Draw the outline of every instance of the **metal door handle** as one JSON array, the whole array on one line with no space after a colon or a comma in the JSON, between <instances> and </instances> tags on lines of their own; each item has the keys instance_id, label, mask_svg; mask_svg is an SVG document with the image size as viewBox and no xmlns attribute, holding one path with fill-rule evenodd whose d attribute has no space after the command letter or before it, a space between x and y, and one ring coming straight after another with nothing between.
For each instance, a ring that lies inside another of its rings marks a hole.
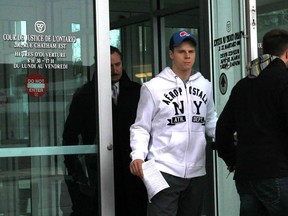
<instances>
[{"instance_id":1,"label":"metal door handle","mask_svg":"<svg viewBox=\"0 0 288 216\"><path fill-rule=\"evenodd\" d=\"M113 144L111 144L107 146L107 148L109 151L113 150Z\"/></svg>"}]
</instances>

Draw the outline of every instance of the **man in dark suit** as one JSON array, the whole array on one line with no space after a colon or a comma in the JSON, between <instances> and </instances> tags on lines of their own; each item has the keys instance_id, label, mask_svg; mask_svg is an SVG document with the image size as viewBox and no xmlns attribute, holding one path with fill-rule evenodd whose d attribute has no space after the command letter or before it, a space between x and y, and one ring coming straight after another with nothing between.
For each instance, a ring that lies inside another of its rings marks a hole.
<instances>
[{"instance_id":1,"label":"man in dark suit","mask_svg":"<svg viewBox=\"0 0 288 216\"><path fill-rule=\"evenodd\" d=\"M132 175L129 170L130 158L130 134L129 130L136 117L136 113L140 92L140 84L131 81L122 66L122 55L118 48L110 46L111 62L112 100L113 122L114 180L115 186L115 208L116 216L136 216L146 216L147 193L143 182L138 178ZM97 178L97 155L85 155L84 160L87 169L83 171L83 160L77 155L66 155L64 160L68 173L68 179L66 182L71 199L73 212L71 216L93 216L98 215L98 203ZM78 145L82 139L82 144L90 144L97 143L97 133L98 129L96 127L98 123L96 113L96 101L95 75L92 80L85 84L78 90L74 94L67 119L65 123L63 135L63 145ZM88 176L84 174L88 171Z\"/></svg>"},{"instance_id":2,"label":"man in dark suit","mask_svg":"<svg viewBox=\"0 0 288 216\"><path fill-rule=\"evenodd\" d=\"M146 216L147 193L143 181L130 173L129 167L131 160L129 156L131 151L130 146L130 127L135 121L138 102L140 94L140 84L137 83L130 80L122 66L122 55L118 49L111 46L110 52L111 56L111 78L112 82L113 116L113 132L114 154L115 196L116 216L123 216L121 215L130 216Z\"/></svg>"}]
</instances>

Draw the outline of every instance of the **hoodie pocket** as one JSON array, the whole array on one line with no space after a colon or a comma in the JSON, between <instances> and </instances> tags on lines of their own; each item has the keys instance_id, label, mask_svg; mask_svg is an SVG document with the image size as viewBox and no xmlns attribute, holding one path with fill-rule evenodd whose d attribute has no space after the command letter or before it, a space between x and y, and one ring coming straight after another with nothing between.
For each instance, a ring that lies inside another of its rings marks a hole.
<instances>
[{"instance_id":1,"label":"hoodie pocket","mask_svg":"<svg viewBox=\"0 0 288 216\"><path fill-rule=\"evenodd\" d=\"M171 163L177 163L182 162L185 158L185 153L187 146L187 132L185 131L181 132L172 132L170 139L165 145L166 146L156 149L156 155L155 155L158 160L160 160Z\"/></svg>"}]
</instances>

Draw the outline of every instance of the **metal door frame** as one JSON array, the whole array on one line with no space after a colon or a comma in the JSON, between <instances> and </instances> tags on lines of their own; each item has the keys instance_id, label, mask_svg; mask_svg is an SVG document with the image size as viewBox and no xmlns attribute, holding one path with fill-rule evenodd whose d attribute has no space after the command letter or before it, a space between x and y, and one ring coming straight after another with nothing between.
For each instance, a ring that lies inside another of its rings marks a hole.
<instances>
[{"instance_id":1,"label":"metal door frame","mask_svg":"<svg viewBox=\"0 0 288 216\"><path fill-rule=\"evenodd\" d=\"M99 144L100 166L100 189L101 215L109 215L114 216L114 193L113 160L113 151L111 150L112 140L112 115L111 92L110 59L110 54L109 11L109 0L100 0L102 1L95 0L96 12L95 11L96 37L97 71L98 73L98 88L99 120L99 138L100 146Z\"/></svg>"}]
</instances>

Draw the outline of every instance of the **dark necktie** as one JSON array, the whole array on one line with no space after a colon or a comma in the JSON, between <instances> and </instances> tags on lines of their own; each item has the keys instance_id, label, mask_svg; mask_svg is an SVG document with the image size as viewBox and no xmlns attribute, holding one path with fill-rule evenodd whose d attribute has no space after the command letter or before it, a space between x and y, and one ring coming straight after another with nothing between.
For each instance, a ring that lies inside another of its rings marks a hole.
<instances>
[{"instance_id":1,"label":"dark necktie","mask_svg":"<svg viewBox=\"0 0 288 216\"><path fill-rule=\"evenodd\" d=\"M113 84L115 85L112 85L112 98L115 105L117 105L117 95L118 97L117 85Z\"/></svg>"}]
</instances>

